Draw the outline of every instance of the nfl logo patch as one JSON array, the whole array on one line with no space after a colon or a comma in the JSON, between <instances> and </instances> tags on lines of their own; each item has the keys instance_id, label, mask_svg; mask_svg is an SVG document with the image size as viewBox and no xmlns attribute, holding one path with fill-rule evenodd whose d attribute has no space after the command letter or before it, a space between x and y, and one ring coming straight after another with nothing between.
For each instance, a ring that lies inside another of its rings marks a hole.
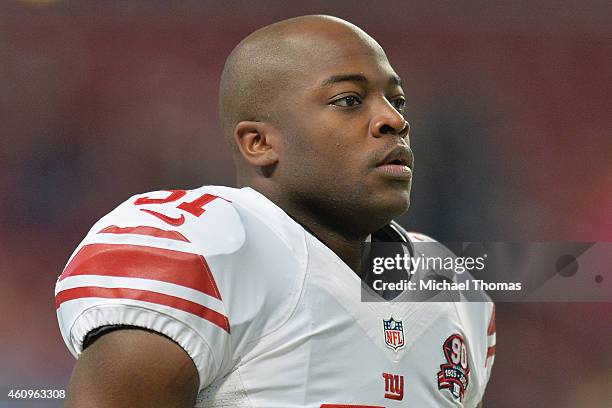
<instances>
[{"instance_id":1,"label":"nfl logo patch","mask_svg":"<svg viewBox=\"0 0 612 408\"><path fill-rule=\"evenodd\" d=\"M404 337L403 325L401 320L394 320L392 316L388 321L383 319L384 337L386 346L396 351L404 347L405 344Z\"/></svg>"}]
</instances>

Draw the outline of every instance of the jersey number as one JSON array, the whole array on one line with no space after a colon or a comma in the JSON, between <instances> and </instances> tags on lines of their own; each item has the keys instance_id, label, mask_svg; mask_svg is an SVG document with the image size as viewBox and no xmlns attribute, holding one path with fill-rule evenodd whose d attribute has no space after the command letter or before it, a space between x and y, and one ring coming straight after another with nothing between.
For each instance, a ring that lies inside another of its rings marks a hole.
<instances>
[{"instance_id":1,"label":"jersey number","mask_svg":"<svg viewBox=\"0 0 612 408\"><path fill-rule=\"evenodd\" d=\"M194 200L189 202L185 201L180 203L177 208L187 212L197 217L201 216L205 211L204 206L214 200L220 197L205 193ZM165 204L174 202L184 197L188 193L184 190L170 190L167 198L158 198L140 197L134 201L134 205ZM185 217L182 213L179 217L173 217L148 209L139 209L142 211L154 216L171 225L178 226L182 225L185 221Z\"/></svg>"}]
</instances>

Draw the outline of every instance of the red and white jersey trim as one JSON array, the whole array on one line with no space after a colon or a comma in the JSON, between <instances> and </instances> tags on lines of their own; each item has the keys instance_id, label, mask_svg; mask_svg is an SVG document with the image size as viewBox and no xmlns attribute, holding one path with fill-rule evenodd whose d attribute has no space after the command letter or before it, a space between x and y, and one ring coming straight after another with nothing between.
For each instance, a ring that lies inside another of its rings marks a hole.
<instances>
[{"instance_id":1,"label":"red and white jersey trim","mask_svg":"<svg viewBox=\"0 0 612 408\"><path fill-rule=\"evenodd\" d=\"M486 356L485 367L491 367L494 361L495 356L496 344L496 309L495 304L493 304L492 311L487 331L487 352Z\"/></svg>"},{"instance_id":2,"label":"red and white jersey trim","mask_svg":"<svg viewBox=\"0 0 612 408\"><path fill-rule=\"evenodd\" d=\"M83 246L73 258L59 278L56 290L56 307L60 308L62 303L81 298L91 298L130 299L168 306L196 315L218 326L228 333L230 329L228 319L224 314L203 304L208 302L195 302L182 296L186 290L199 293L198 299L207 297L219 301L217 308L222 310L221 297L211 272L203 256L190 253L139 245L113 244L96 243ZM130 285L141 281L141 287ZM131 286L121 286L126 283ZM102 286L98 283L107 283ZM63 283L68 279L68 284Z\"/></svg>"},{"instance_id":3,"label":"red and white jersey trim","mask_svg":"<svg viewBox=\"0 0 612 408\"><path fill-rule=\"evenodd\" d=\"M99 230L98 234L108 233L113 234L126 234L144 236L149 236L181 241L190 242L186 237L179 232L174 230L166 230L149 226L127 227L120 227L113 225Z\"/></svg>"},{"instance_id":4,"label":"red and white jersey trim","mask_svg":"<svg viewBox=\"0 0 612 408\"><path fill-rule=\"evenodd\" d=\"M59 282L70 276L91 275L142 278L177 284L197 290L221 300L220 294L206 260L201 255L184 252L139 245L113 244L98 244L84 245L68 265L59 278Z\"/></svg>"},{"instance_id":5,"label":"red and white jersey trim","mask_svg":"<svg viewBox=\"0 0 612 408\"><path fill-rule=\"evenodd\" d=\"M133 290L136 295L140 290L143 294L147 292L164 294L196 304L211 310L219 315L223 315L224 311L222 302L214 297L208 296L199 291L176 284L147 279L82 275L69 277L59 282L56 287L56 306L58 307L65 301L77 298L77 296L72 296L69 291L74 289L83 288L120 289ZM89 292L89 296L79 296L82 297L95 297L96 291L88 289L83 289L84 292ZM121 296L111 296L107 295L100 298L121 298ZM104 291L97 292L102 295ZM147 298L144 295L142 299Z\"/></svg>"},{"instance_id":6,"label":"red and white jersey trim","mask_svg":"<svg viewBox=\"0 0 612 408\"><path fill-rule=\"evenodd\" d=\"M193 243L185 241L156 236L147 236L129 233L123 234L118 234L106 232L101 232L88 236L81 242L70 259L70 262L74 257L84 246L94 244L115 244L136 245L154 248L165 249L190 253L197 253L197 248Z\"/></svg>"}]
</instances>

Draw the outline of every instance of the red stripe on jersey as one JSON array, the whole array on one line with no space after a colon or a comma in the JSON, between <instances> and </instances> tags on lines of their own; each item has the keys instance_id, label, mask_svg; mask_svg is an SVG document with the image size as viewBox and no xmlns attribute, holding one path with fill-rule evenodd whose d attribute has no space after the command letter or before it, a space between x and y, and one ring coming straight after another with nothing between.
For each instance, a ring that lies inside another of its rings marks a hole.
<instances>
[{"instance_id":1,"label":"red stripe on jersey","mask_svg":"<svg viewBox=\"0 0 612 408\"><path fill-rule=\"evenodd\" d=\"M491 357L495 356L495 354L496 346L494 345L487 348L487 354L485 360L485 368L487 365L489 357Z\"/></svg>"},{"instance_id":2,"label":"red stripe on jersey","mask_svg":"<svg viewBox=\"0 0 612 408\"><path fill-rule=\"evenodd\" d=\"M209 267L203 256L172 250L143 246L123 244L90 244L82 247L58 279L62 280L70 276L91 275L137 278L156 280L179 285L197 290L220 300L221 296Z\"/></svg>"},{"instance_id":3,"label":"red stripe on jersey","mask_svg":"<svg viewBox=\"0 0 612 408\"><path fill-rule=\"evenodd\" d=\"M115 225L107 227L98 232L98 234L102 233L123 234L132 234L149 236L161 238L165 238L179 241L190 242L187 238L177 231L169 230L165 230L153 227L148 226L128 227L119 227Z\"/></svg>"},{"instance_id":4,"label":"red stripe on jersey","mask_svg":"<svg viewBox=\"0 0 612 408\"><path fill-rule=\"evenodd\" d=\"M496 307L494 303L491 317L487 332L487 335L491 335L496 333Z\"/></svg>"},{"instance_id":5,"label":"red stripe on jersey","mask_svg":"<svg viewBox=\"0 0 612 408\"><path fill-rule=\"evenodd\" d=\"M67 301L76 299L93 297L98 298L108 298L131 299L153 303L167 306L193 314L202 318L220 327L229 333L230 331L229 321L226 316L204 306L188 300L165 294L145 290L121 288L110 288L90 287L79 287L60 291L56 296L56 308L59 308L61 304Z\"/></svg>"}]
</instances>

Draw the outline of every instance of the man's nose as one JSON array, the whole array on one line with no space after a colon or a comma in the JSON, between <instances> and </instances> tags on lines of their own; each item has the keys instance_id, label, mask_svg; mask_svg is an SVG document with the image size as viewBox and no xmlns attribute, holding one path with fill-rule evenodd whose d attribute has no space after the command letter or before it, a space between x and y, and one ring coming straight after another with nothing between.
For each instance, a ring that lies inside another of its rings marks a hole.
<instances>
[{"instance_id":1,"label":"man's nose","mask_svg":"<svg viewBox=\"0 0 612 408\"><path fill-rule=\"evenodd\" d=\"M396 109L385 99L377 109L376 115L371 119L370 128L371 134L375 137L382 137L391 134L399 136L403 138L409 134L410 126L402 114Z\"/></svg>"}]
</instances>

